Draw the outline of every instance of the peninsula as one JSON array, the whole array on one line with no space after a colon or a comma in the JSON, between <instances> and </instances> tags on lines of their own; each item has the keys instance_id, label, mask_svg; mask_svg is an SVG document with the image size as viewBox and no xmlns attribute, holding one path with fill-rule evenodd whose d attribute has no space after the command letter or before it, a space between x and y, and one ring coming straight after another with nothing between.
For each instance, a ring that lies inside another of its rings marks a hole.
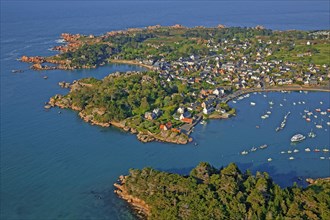
<instances>
[{"instance_id":1,"label":"peninsula","mask_svg":"<svg viewBox=\"0 0 330 220\"><path fill-rule=\"evenodd\" d=\"M249 171L242 173L235 164L231 164L219 170L202 161L198 166L193 169L188 176L183 176L176 174L158 171L151 168L145 168L141 170L135 169L131 169L128 176L120 176L119 182L114 184L115 188L115 193L120 197L128 202L137 212L141 216L150 219L330 219L330 199L329 195L330 191L330 183L329 178L319 179L306 188L302 188L295 185L294 186L283 189L273 182L270 176L266 173L257 172L256 175L252 175Z\"/></svg>"},{"instance_id":2,"label":"peninsula","mask_svg":"<svg viewBox=\"0 0 330 220\"><path fill-rule=\"evenodd\" d=\"M273 31L260 26L252 28L231 27L227 28L222 25L213 28L203 27L188 28L181 25L166 27L157 25L144 28L134 28L118 31L112 31L100 36L62 33L64 45L56 46L52 49L59 51L58 55L47 57L22 57L20 61L32 63L31 69L39 70L93 68L110 63L123 63L143 66L148 70L144 72L131 72L111 74L103 79L86 78L70 83L61 82L62 86L71 89L67 95L54 95L45 107L48 108L56 106L76 110L85 121L105 127L112 125L137 134L138 139L144 142L157 141L185 144L193 140L188 136L196 123L203 119L214 118L227 118L235 114L235 110L226 104L229 100L245 93L259 91L300 90L314 90L329 91L330 67L330 52L329 31Z\"/></svg>"}]
</instances>

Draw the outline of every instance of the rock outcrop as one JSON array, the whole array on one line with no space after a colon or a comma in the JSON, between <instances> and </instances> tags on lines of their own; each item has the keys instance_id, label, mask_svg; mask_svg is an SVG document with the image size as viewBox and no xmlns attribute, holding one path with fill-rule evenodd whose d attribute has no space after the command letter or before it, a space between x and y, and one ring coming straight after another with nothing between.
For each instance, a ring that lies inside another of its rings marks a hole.
<instances>
[{"instance_id":1,"label":"rock outcrop","mask_svg":"<svg viewBox=\"0 0 330 220\"><path fill-rule=\"evenodd\" d=\"M125 182L127 177L125 176L120 176L119 179L119 183L115 183L114 186L116 188L114 191L118 196L126 201L131 205L133 209L143 216L146 217L150 215L150 208L148 204L144 201L140 199L129 194L129 193L125 185Z\"/></svg>"}]
</instances>

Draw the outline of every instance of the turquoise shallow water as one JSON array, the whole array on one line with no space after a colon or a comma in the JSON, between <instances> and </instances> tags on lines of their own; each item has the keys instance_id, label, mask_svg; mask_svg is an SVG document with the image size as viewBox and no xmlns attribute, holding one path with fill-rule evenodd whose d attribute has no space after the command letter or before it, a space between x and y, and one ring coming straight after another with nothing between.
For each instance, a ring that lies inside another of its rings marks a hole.
<instances>
[{"instance_id":1,"label":"turquoise shallow water","mask_svg":"<svg viewBox=\"0 0 330 220\"><path fill-rule=\"evenodd\" d=\"M302 150L306 147L329 147L329 127L324 123L329 120L328 115L307 124L300 114L305 109L313 110L318 107L324 109L329 108L329 93L268 93L266 98L261 94L252 95L248 98L232 104L238 111L237 116L228 120L210 120L206 126L198 125L192 135L198 146L191 144L183 146L159 143L142 144L132 135L113 128L106 129L84 123L72 110L63 110L59 116L57 108L47 112L43 108L44 103L54 94L68 92L57 85L58 81L68 81L91 76L102 78L113 71L142 70L138 67L125 65L113 65L91 70L38 72L28 70L28 66L14 60L23 55L48 55L54 53L46 49L55 45L60 33L65 32L100 34L110 30L158 24L169 25L180 23L189 26L204 25L213 26L221 22L227 25L252 26L259 24L278 29L316 29L329 28L329 3L325 1L307 1L301 2L289 1L285 3L255 1L246 3L238 1L232 3L227 2L190 3L188 8L187 3L149 2L140 3L126 2L98 2L94 3L82 2L1 2L1 157L1 219L134 219L126 204L114 195L112 185L120 174L126 174L131 167L138 168L150 166L163 170L180 173L186 173L200 161L207 161L218 167L235 162L243 169L269 171L276 181L283 186L290 185L300 177L316 177L329 176L330 160L320 160L321 153L306 153ZM305 134L310 131L313 122L323 123L324 130L314 130L318 136L314 139L308 139L295 146L290 146L290 137L297 132ZM238 154L240 152L262 144L268 144L269 148L244 156ZM275 129L288 111L291 111L287 126L283 131L276 133ZM289 155L279 152L296 149L300 150L293 161L288 160ZM268 110L272 111L270 118L264 121L259 117ZM11 69L25 69L24 73L12 74ZM273 109L269 109L269 100L275 103ZM305 105L292 105L305 100ZM250 106L250 101L257 102L255 107ZM271 163L266 162L269 157L274 158ZM42 79L44 75L49 76L47 80Z\"/></svg>"}]
</instances>

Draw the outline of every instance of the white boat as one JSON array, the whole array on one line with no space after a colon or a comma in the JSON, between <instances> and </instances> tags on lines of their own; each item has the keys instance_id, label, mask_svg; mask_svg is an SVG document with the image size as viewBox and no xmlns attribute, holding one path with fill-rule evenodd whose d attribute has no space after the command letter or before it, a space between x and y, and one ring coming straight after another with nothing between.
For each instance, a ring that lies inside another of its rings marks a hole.
<instances>
[{"instance_id":1,"label":"white boat","mask_svg":"<svg viewBox=\"0 0 330 220\"><path fill-rule=\"evenodd\" d=\"M302 100L302 104L305 104L304 100L303 102Z\"/></svg>"},{"instance_id":2,"label":"white boat","mask_svg":"<svg viewBox=\"0 0 330 220\"><path fill-rule=\"evenodd\" d=\"M300 134L297 134L293 136L292 135L291 142L298 142L304 140L306 137L304 135Z\"/></svg>"},{"instance_id":3,"label":"white boat","mask_svg":"<svg viewBox=\"0 0 330 220\"><path fill-rule=\"evenodd\" d=\"M289 150L289 151L286 152L289 154L291 154L293 152Z\"/></svg>"},{"instance_id":4,"label":"white boat","mask_svg":"<svg viewBox=\"0 0 330 220\"><path fill-rule=\"evenodd\" d=\"M328 113L324 111L319 114L323 115L326 115Z\"/></svg>"},{"instance_id":5,"label":"white boat","mask_svg":"<svg viewBox=\"0 0 330 220\"><path fill-rule=\"evenodd\" d=\"M263 95L263 97L267 97L267 95Z\"/></svg>"},{"instance_id":6,"label":"white boat","mask_svg":"<svg viewBox=\"0 0 330 220\"><path fill-rule=\"evenodd\" d=\"M305 109L304 112L304 113L308 113L309 111Z\"/></svg>"},{"instance_id":7,"label":"white boat","mask_svg":"<svg viewBox=\"0 0 330 220\"><path fill-rule=\"evenodd\" d=\"M314 118L317 118L317 115L314 115Z\"/></svg>"},{"instance_id":8,"label":"white boat","mask_svg":"<svg viewBox=\"0 0 330 220\"><path fill-rule=\"evenodd\" d=\"M266 119L266 116L264 115L261 116L262 119Z\"/></svg>"},{"instance_id":9,"label":"white boat","mask_svg":"<svg viewBox=\"0 0 330 220\"><path fill-rule=\"evenodd\" d=\"M309 115L309 116L313 114L312 112L308 112L307 115Z\"/></svg>"},{"instance_id":10,"label":"white boat","mask_svg":"<svg viewBox=\"0 0 330 220\"><path fill-rule=\"evenodd\" d=\"M255 106L257 104L253 102L250 102L251 107L252 106Z\"/></svg>"},{"instance_id":11,"label":"white boat","mask_svg":"<svg viewBox=\"0 0 330 220\"><path fill-rule=\"evenodd\" d=\"M330 122L327 122L327 125L330 126Z\"/></svg>"},{"instance_id":12,"label":"white boat","mask_svg":"<svg viewBox=\"0 0 330 220\"><path fill-rule=\"evenodd\" d=\"M200 124L205 125L208 123L204 120L200 122Z\"/></svg>"},{"instance_id":13,"label":"white boat","mask_svg":"<svg viewBox=\"0 0 330 220\"><path fill-rule=\"evenodd\" d=\"M321 155L320 159L323 160L326 158L322 156Z\"/></svg>"},{"instance_id":14,"label":"white boat","mask_svg":"<svg viewBox=\"0 0 330 220\"><path fill-rule=\"evenodd\" d=\"M294 103L293 101L293 105L296 105L295 101Z\"/></svg>"},{"instance_id":15,"label":"white boat","mask_svg":"<svg viewBox=\"0 0 330 220\"><path fill-rule=\"evenodd\" d=\"M268 158L267 161L270 162L272 161L272 158Z\"/></svg>"},{"instance_id":16,"label":"white boat","mask_svg":"<svg viewBox=\"0 0 330 220\"><path fill-rule=\"evenodd\" d=\"M300 100L298 103L299 104L301 104Z\"/></svg>"},{"instance_id":17,"label":"white boat","mask_svg":"<svg viewBox=\"0 0 330 220\"><path fill-rule=\"evenodd\" d=\"M238 103L234 100L231 102L236 103Z\"/></svg>"},{"instance_id":18,"label":"white boat","mask_svg":"<svg viewBox=\"0 0 330 220\"><path fill-rule=\"evenodd\" d=\"M281 108L283 105L284 104L280 104Z\"/></svg>"},{"instance_id":19,"label":"white boat","mask_svg":"<svg viewBox=\"0 0 330 220\"><path fill-rule=\"evenodd\" d=\"M321 106L323 103L321 100L320 102Z\"/></svg>"},{"instance_id":20,"label":"white boat","mask_svg":"<svg viewBox=\"0 0 330 220\"><path fill-rule=\"evenodd\" d=\"M286 152L285 151L281 151L281 154L285 154Z\"/></svg>"},{"instance_id":21,"label":"white boat","mask_svg":"<svg viewBox=\"0 0 330 220\"><path fill-rule=\"evenodd\" d=\"M310 152L311 151L310 148L305 148L305 152Z\"/></svg>"},{"instance_id":22,"label":"white boat","mask_svg":"<svg viewBox=\"0 0 330 220\"><path fill-rule=\"evenodd\" d=\"M241 155L247 155L248 153L248 151L243 151L242 150Z\"/></svg>"},{"instance_id":23,"label":"white boat","mask_svg":"<svg viewBox=\"0 0 330 220\"><path fill-rule=\"evenodd\" d=\"M325 148L321 151L325 152L329 152L329 149Z\"/></svg>"},{"instance_id":24,"label":"white boat","mask_svg":"<svg viewBox=\"0 0 330 220\"><path fill-rule=\"evenodd\" d=\"M263 149L264 149L268 147L269 146L265 144L263 145L262 145L258 148Z\"/></svg>"},{"instance_id":25,"label":"white boat","mask_svg":"<svg viewBox=\"0 0 330 220\"><path fill-rule=\"evenodd\" d=\"M270 105L274 105L273 101L270 101L269 103Z\"/></svg>"},{"instance_id":26,"label":"white boat","mask_svg":"<svg viewBox=\"0 0 330 220\"><path fill-rule=\"evenodd\" d=\"M297 153L300 151L298 149L293 149L295 150L292 152Z\"/></svg>"},{"instance_id":27,"label":"white boat","mask_svg":"<svg viewBox=\"0 0 330 220\"><path fill-rule=\"evenodd\" d=\"M271 111L267 111L267 113L269 116L272 112Z\"/></svg>"},{"instance_id":28,"label":"white boat","mask_svg":"<svg viewBox=\"0 0 330 220\"><path fill-rule=\"evenodd\" d=\"M294 157L289 157L289 160L294 160Z\"/></svg>"},{"instance_id":29,"label":"white boat","mask_svg":"<svg viewBox=\"0 0 330 220\"><path fill-rule=\"evenodd\" d=\"M317 124L315 127L319 129L322 129L324 127L321 125Z\"/></svg>"},{"instance_id":30,"label":"white boat","mask_svg":"<svg viewBox=\"0 0 330 220\"><path fill-rule=\"evenodd\" d=\"M254 152L258 149L256 147L252 147L251 150L251 152Z\"/></svg>"}]
</instances>

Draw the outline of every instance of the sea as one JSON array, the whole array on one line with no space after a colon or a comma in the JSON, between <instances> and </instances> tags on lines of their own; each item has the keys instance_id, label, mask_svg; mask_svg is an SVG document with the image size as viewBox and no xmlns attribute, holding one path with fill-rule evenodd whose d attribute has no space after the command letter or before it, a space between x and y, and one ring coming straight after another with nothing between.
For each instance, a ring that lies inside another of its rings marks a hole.
<instances>
[{"instance_id":1,"label":"sea","mask_svg":"<svg viewBox=\"0 0 330 220\"><path fill-rule=\"evenodd\" d=\"M85 77L94 77L100 79L116 71L145 70L139 67L128 65L111 65L89 70L59 71L31 71L29 65L15 60L23 55L33 56L38 55L47 56L55 53L48 49L59 44L59 35L64 32L99 35L112 30L160 24L165 25L181 24L189 27L198 26L214 26L221 24L228 26L244 26L251 27L259 25L278 30L300 29L305 30L329 29L329 1L260 1L233 1L29 1L1 1L1 136L1 171L0 218L4 220L103 219L137 219L129 206L115 195L113 185L120 175L128 174L129 169L150 166L160 170L182 174L186 174L201 161L206 161L218 168L236 162L241 170L269 172L276 183L283 187L291 186L295 182L302 186L306 185L304 179L330 176L330 166L329 153L324 153L321 149L329 149L330 143L328 122L330 113L322 115L314 110L319 107L323 112L330 107L329 94L324 92L257 93L229 104L237 109L237 115L227 120L209 120L205 125L197 124L192 135L194 141L186 146L153 142L145 144L138 141L135 136L114 128L103 128L84 123L73 110L52 109L47 112L43 107L50 97L56 94L65 94L69 91L59 87L57 82L64 81L68 82ZM295 134L300 133L306 136L311 131L317 134L315 138L309 138L295 145L290 144L290 138ZM274 131L289 111L285 129L278 132ZM314 112L309 123L304 119L305 111ZM12 69L23 69L23 73L12 73ZM264 149L258 148L265 143L268 147ZM265 120L260 117L266 114L270 115ZM323 129L316 129L316 124L322 125ZM248 155L241 155L241 151L248 151ZM310 148L312 152L306 152L304 148ZM254 147L258 149L253 152L249 152ZM322 152L313 152L317 148ZM251 102L257 103L252 107Z\"/></svg>"}]
</instances>

